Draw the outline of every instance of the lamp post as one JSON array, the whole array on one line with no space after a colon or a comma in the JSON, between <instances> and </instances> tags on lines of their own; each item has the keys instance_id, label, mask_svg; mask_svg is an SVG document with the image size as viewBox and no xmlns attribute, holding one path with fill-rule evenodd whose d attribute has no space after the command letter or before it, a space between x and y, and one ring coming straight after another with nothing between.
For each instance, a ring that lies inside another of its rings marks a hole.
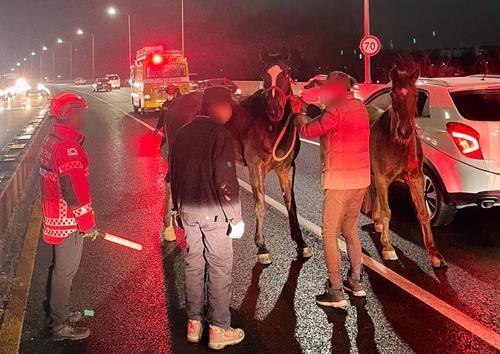
<instances>
[{"instance_id":1,"label":"lamp post","mask_svg":"<svg viewBox=\"0 0 500 354\"><path fill-rule=\"evenodd\" d=\"M370 19L369 4L369 0L364 0L364 37L366 37L371 34L370 33ZM365 73L364 82L367 83L371 83L371 57L368 55L364 55L364 75Z\"/></svg>"},{"instance_id":2,"label":"lamp post","mask_svg":"<svg viewBox=\"0 0 500 354\"><path fill-rule=\"evenodd\" d=\"M119 11L114 7L108 7L107 11L108 15L113 17L119 14L127 16L128 20L128 41L129 61L129 65L132 65L131 45L131 17L129 13L126 13Z\"/></svg>"},{"instance_id":3,"label":"lamp post","mask_svg":"<svg viewBox=\"0 0 500 354\"><path fill-rule=\"evenodd\" d=\"M91 36L92 40L92 81L94 81L95 77L95 38L94 33L86 33L80 28L78 28L76 32L78 36L79 35L84 35L86 34Z\"/></svg>"},{"instance_id":4,"label":"lamp post","mask_svg":"<svg viewBox=\"0 0 500 354\"><path fill-rule=\"evenodd\" d=\"M185 49L185 43L184 24L184 0L181 0L181 40L181 46L182 54L184 57Z\"/></svg>"},{"instance_id":5,"label":"lamp post","mask_svg":"<svg viewBox=\"0 0 500 354\"><path fill-rule=\"evenodd\" d=\"M73 77L73 66L72 53L73 49L72 48L72 44L71 40L68 40L69 48L69 55L70 73L70 79L74 78ZM57 41L58 44L62 44L65 42L60 38L58 38Z\"/></svg>"},{"instance_id":6,"label":"lamp post","mask_svg":"<svg viewBox=\"0 0 500 354\"><path fill-rule=\"evenodd\" d=\"M30 78L33 79L33 59L34 59L33 57L30 61ZM32 51L31 54L32 57L36 56L36 52Z\"/></svg>"},{"instance_id":7,"label":"lamp post","mask_svg":"<svg viewBox=\"0 0 500 354\"><path fill-rule=\"evenodd\" d=\"M48 49L44 44L41 48L41 51L39 56L40 58L40 70L39 74L40 80L41 81L43 77L43 52L47 51Z\"/></svg>"}]
</instances>

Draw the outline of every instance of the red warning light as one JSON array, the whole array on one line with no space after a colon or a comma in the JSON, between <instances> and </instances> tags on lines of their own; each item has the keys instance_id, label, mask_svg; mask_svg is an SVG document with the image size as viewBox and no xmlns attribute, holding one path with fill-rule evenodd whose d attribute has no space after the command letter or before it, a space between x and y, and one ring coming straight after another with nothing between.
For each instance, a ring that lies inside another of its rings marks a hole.
<instances>
[{"instance_id":1,"label":"red warning light","mask_svg":"<svg viewBox=\"0 0 500 354\"><path fill-rule=\"evenodd\" d=\"M154 54L152 58L152 62L157 65L162 64L163 62L163 56L159 54Z\"/></svg>"}]
</instances>

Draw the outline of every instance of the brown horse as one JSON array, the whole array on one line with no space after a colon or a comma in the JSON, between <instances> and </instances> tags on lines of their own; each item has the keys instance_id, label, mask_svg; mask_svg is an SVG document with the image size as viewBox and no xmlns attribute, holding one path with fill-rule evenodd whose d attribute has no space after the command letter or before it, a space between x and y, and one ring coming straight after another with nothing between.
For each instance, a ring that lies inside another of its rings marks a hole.
<instances>
[{"instance_id":1,"label":"brown horse","mask_svg":"<svg viewBox=\"0 0 500 354\"><path fill-rule=\"evenodd\" d=\"M370 106L371 126L371 136L370 143L372 167L376 192L376 197L373 214L376 231L381 232L382 254L384 260L394 260L398 259L390 240L389 225L391 214L388 199L388 187L396 179L403 179L409 187L423 235L424 245L428 252L433 267L445 267L446 263L435 244L430 224L430 219L424 201L423 153L421 143L417 136L415 121L416 105L418 94L416 82L420 74L419 68L410 73L400 71L394 68L390 73L392 84L391 96L392 100L392 105L389 110L384 112L376 111Z\"/></svg>"},{"instance_id":2,"label":"brown horse","mask_svg":"<svg viewBox=\"0 0 500 354\"><path fill-rule=\"evenodd\" d=\"M234 107L232 118L226 125L233 137L235 154L236 159L240 164L248 166L251 187L254 198L256 219L255 243L258 249L257 258L261 264L271 264L271 254L265 244L263 228L265 209L265 177L273 169L277 174L287 208L292 240L296 242L298 252L300 256L307 258L312 256L312 252L303 239L297 216L293 186L295 166L294 161L299 152L300 144L296 131L288 117L290 113L288 98L292 95L291 80L289 74L289 54L287 50L282 50L281 54L271 54L264 49L261 52L261 60L265 67L263 89L257 91ZM165 131L170 146L178 130L185 124L191 121L200 110L201 106L202 94L197 92L180 97L174 101L166 114L165 125ZM172 234L170 197L166 197L167 202L164 234ZM167 179L167 190L169 185Z\"/></svg>"}]
</instances>

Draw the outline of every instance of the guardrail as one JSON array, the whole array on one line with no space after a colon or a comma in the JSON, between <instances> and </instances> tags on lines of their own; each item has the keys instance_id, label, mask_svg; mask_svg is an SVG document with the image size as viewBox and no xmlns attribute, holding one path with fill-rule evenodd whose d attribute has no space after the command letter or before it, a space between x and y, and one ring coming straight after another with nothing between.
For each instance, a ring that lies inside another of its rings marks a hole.
<instances>
[{"instance_id":1,"label":"guardrail","mask_svg":"<svg viewBox=\"0 0 500 354\"><path fill-rule=\"evenodd\" d=\"M27 186L32 182L32 178L39 165L38 158L42 142L44 138L50 131L52 125L48 118L47 106L45 106L23 129L21 133L13 138L9 144L0 151L0 233L2 233L9 221L12 211L16 206L23 191L27 190Z\"/></svg>"}]
</instances>

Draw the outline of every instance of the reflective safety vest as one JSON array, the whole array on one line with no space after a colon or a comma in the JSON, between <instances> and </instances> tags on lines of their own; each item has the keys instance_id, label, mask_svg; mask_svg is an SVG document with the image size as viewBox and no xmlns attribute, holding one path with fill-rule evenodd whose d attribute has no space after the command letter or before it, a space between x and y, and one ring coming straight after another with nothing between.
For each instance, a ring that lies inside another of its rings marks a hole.
<instances>
[{"instance_id":1,"label":"reflective safety vest","mask_svg":"<svg viewBox=\"0 0 500 354\"><path fill-rule=\"evenodd\" d=\"M83 148L84 136L78 131L66 125L55 123L53 132L46 137L42 145L40 156L40 168L43 216L43 238L46 243L58 245L63 242L65 238L76 232L85 233L95 228L95 219L92 207L90 188L88 177L89 173L89 162L87 154Z\"/></svg>"}]
</instances>

